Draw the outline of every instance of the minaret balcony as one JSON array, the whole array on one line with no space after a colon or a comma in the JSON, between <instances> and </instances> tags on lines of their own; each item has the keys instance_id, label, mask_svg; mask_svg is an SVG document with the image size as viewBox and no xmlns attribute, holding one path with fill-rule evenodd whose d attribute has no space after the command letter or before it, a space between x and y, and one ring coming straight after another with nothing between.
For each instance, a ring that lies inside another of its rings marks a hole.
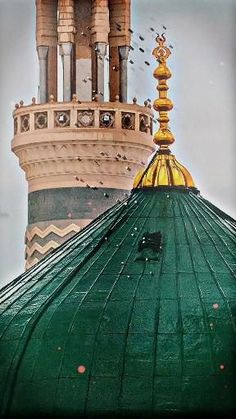
<instances>
[{"instance_id":1,"label":"minaret balcony","mask_svg":"<svg viewBox=\"0 0 236 419\"><path fill-rule=\"evenodd\" d=\"M87 102L79 103L75 98L70 102L52 102L41 104L32 104L25 107L22 103L13 111L14 125L14 137L12 141L12 150L18 157L22 168L25 172L29 185L29 192L53 187L64 186L82 186L87 184L97 186L98 179L104 185L108 184L112 187L131 189L133 179L137 171L145 165L150 155L154 150L152 139L153 111L147 106L141 106L136 103L130 104L118 102ZM80 175L83 180L83 184L79 185L77 180Z\"/></svg>"},{"instance_id":2,"label":"minaret balcony","mask_svg":"<svg viewBox=\"0 0 236 419\"><path fill-rule=\"evenodd\" d=\"M132 104L116 102L85 102L81 103L73 102L58 102L39 104L33 104L26 106L20 106L13 112L14 124L14 135L16 139L19 135L40 132L40 136L44 132L50 132L59 129L70 132L80 130L85 130L91 133L94 129L101 128L105 128L114 130L121 129L127 130L144 133L152 135L152 127L153 111L147 106L141 106L136 104Z\"/></svg>"}]
</instances>

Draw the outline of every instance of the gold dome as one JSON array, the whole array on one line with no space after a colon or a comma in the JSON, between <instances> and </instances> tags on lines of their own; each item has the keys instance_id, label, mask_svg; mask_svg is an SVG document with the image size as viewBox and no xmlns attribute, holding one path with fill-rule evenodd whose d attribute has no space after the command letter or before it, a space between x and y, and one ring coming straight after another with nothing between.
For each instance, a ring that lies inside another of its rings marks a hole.
<instances>
[{"instance_id":1,"label":"gold dome","mask_svg":"<svg viewBox=\"0 0 236 419\"><path fill-rule=\"evenodd\" d=\"M149 165L147 169L142 170L138 172L135 178L133 188L148 187L166 186L187 187L191 188L196 186L195 185L191 175L185 167L177 161L174 155L170 154L157 154L153 162Z\"/></svg>"}]
</instances>

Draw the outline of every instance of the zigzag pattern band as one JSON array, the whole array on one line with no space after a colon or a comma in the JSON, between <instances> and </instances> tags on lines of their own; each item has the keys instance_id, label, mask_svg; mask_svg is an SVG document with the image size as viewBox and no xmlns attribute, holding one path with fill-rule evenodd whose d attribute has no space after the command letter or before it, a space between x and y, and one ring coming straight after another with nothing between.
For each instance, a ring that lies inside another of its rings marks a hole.
<instances>
[{"instance_id":1,"label":"zigzag pattern band","mask_svg":"<svg viewBox=\"0 0 236 419\"><path fill-rule=\"evenodd\" d=\"M64 238L63 243L71 233L75 234L81 230L81 227L74 223L72 223L63 228L60 228L52 224L48 226L44 229L38 228L40 227L35 226L31 229L27 229L25 235L27 246L26 244L25 251L25 260L26 258L25 268L28 269L37 263L43 256L47 254L52 250L58 247L62 243L61 239ZM47 241L47 237L52 233L53 233L60 238L59 242L53 240ZM33 239L45 239L45 244L40 244L36 242L31 243Z\"/></svg>"},{"instance_id":2,"label":"zigzag pattern band","mask_svg":"<svg viewBox=\"0 0 236 419\"><path fill-rule=\"evenodd\" d=\"M47 228L43 230L36 226L31 229L26 231L26 240L31 241L35 235L39 236L40 238L44 238L48 236L51 233L53 233L60 237L63 237L72 232L78 232L82 229L79 226L73 223L61 229L52 224L47 227Z\"/></svg>"}]
</instances>

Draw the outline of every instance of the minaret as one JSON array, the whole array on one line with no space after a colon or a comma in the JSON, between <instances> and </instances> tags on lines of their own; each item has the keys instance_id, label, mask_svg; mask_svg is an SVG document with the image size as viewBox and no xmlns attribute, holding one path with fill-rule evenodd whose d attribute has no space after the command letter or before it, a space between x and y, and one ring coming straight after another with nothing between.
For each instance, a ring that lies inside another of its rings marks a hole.
<instances>
[{"instance_id":1,"label":"minaret","mask_svg":"<svg viewBox=\"0 0 236 419\"><path fill-rule=\"evenodd\" d=\"M125 196L131 188L134 174L144 165L154 148L152 141L152 110L147 106L139 106L134 99L132 104L127 103L127 70L131 31L130 26L130 0L36 0L36 39L39 64L39 104L34 97L31 104L25 106L22 100L14 112L14 137L12 143L12 149L19 159L20 165L25 172L28 183L28 224L26 232L26 268L30 267L53 249L77 232L106 209ZM64 101L58 101L61 92Z\"/></svg>"},{"instance_id":2,"label":"minaret","mask_svg":"<svg viewBox=\"0 0 236 419\"><path fill-rule=\"evenodd\" d=\"M166 63L167 60L171 53L170 49L165 44L165 37L163 33L160 37L159 34L156 39L158 46L153 50L153 54L157 60L159 64L155 70L153 75L158 81L157 89L159 93L159 98L154 101L153 106L154 109L159 112L159 116L158 121L160 124L159 130L154 135L153 142L159 146L159 147L151 162L145 170L140 170L136 176L134 183L134 188L141 187L154 187L158 186L163 187L186 187L196 189L191 175L185 167L177 161L175 157L171 152L169 147L175 140L168 124L169 122L168 112L172 110L173 104L167 95L168 89L167 80L172 76L171 72Z\"/></svg>"}]
</instances>

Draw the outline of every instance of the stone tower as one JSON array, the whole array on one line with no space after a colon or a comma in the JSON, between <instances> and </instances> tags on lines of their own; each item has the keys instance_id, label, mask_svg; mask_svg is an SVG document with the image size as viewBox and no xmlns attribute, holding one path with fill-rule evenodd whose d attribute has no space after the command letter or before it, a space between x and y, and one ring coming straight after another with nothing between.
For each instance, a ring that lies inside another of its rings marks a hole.
<instances>
[{"instance_id":1,"label":"stone tower","mask_svg":"<svg viewBox=\"0 0 236 419\"><path fill-rule=\"evenodd\" d=\"M127 193L131 188L134 175L145 163L153 150L152 135L152 110L147 106L139 106L134 98L133 104L127 104L127 69L131 35L130 22L130 0L36 0L36 40L40 73L38 102L34 97L31 104L26 106L21 101L14 111L14 137L12 143L12 149L19 159L20 165L25 172L28 183L28 224L26 232L26 268L31 267L44 256L77 232ZM63 101L58 99L63 92Z\"/></svg>"}]
</instances>

